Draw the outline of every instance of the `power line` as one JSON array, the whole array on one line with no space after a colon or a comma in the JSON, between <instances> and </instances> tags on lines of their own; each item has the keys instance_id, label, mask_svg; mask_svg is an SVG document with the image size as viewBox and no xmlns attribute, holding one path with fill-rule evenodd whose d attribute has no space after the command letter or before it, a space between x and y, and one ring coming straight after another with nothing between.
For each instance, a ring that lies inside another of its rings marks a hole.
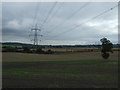
<instances>
[{"instance_id":1,"label":"power line","mask_svg":"<svg viewBox=\"0 0 120 90\"><path fill-rule=\"evenodd\" d=\"M103 12L97 15L86 21L80 24L75 26L72 28L65 31L54 36L52 37L57 37L64 34L74 30L79 27L87 23L92 20L97 18L97 17L101 16L106 13L114 9L120 5L120 4L119 4L115 6L107 10L106 10Z\"/></svg>"},{"instance_id":2,"label":"power line","mask_svg":"<svg viewBox=\"0 0 120 90\"><path fill-rule=\"evenodd\" d=\"M36 2L35 12L33 17L33 21L31 25L32 26L28 28L33 28L36 22L38 12L39 8L39 4L40 3ZM29 39L30 37L30 36L34 36L34 40L33 38L34 43L32 44L37 45L38 44L37 35L37 29L34 34L34 35L29 34ZM38 24L36 24L35 29L37 25ZM32 40L31 39L31 41L32 41Z\"/></svg>"},{"instance_id":3,"label":"power line","mask_svg":"<svg viewBox=\"0 0 120 90\"><path fill-rule=\"evenodd\" d=\"M41 26L41 28L42 28L50 16L57 3L58 2L55 2L48 13L47 17L46 17Z\"/></svg>"},{"instance_id":4,"label":"power line","mask_svg":"<svg viewBox=\"0 0 120 90\"><path fill-rule=\"evenodd\" d=\"M33 39L32 38L31 42L32 40L34 45L38 45L38 36L42 36L43 35L39 35L38 32L39 31L41 31L41 29L38 29L37 24L37 17L38 19L37 15L38 17L39 6L40 6L39 2L35 3L37 4L35 10L35 15L33 19L33 26L31 27L34 27L35 24L35 28L33 28L30 30L35 32L34 33L32 36L32 34L28 35L30 36L28 37L33 36Z\"/></svg>"},{"instance_id":5,"label":"power line","mask_svg":"<svg viewBox=\"0 0 120 90\"><path fill-rule=\"evenodd\" d=\"M60 5L52 15L50 19L49 17L48 23L49 21L50 23L52 19L53 21L52 17L54 17L59 11L64 4L64 3L63 1Z\"/></svg>"},{"instance_id":6,"label":"power line","mask_svg":"<svg viewBox=\"0 0 120 90\"><path fill-rule=\"evenodd\" d=\"M87 6L90 2L88 2L86 3L74 12L66 19L68 20L64 20L59 24L53 28L49 30L52 32L56 30L56 28L57 28L65 23L78 13L78 12ZM52 30L53 31L51 31L51 30Z\"/></svg>"},{"instance_id":7,"label":"power line","mask_svg":"<svg viewBox=\"0 0 120 90\"><path fill-rule=\"evenodd\" d=\"M36 23L37 15L38 15L39 7L40 6L38 2L36 2L37 6L36 4L35 15L33 21L33 27Z\"/></svg>"}]
</instances>

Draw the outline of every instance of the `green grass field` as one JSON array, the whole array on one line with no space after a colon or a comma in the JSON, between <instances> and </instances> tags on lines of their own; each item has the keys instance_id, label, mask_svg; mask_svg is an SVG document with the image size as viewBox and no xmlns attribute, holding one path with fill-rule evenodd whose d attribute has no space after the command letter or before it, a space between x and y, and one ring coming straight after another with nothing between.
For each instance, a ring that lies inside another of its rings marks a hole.
<instances>
[{"instance_id":1,"label":"green grass field","mask_svg":"<svg viewBox=\"0 0 120 90\"><path fill-rule=\"evenodd\" d=\"M111 54L110 58L107 60L102 59L99 52L90 53L86 52L87 53L78 53L64 54L54 55L56 54L51 55L35 54L12 53L3 53L3 88L117 88L118 82L118 53L116 52L113 53L115 54Z\"/></svg>"}]
</instances>

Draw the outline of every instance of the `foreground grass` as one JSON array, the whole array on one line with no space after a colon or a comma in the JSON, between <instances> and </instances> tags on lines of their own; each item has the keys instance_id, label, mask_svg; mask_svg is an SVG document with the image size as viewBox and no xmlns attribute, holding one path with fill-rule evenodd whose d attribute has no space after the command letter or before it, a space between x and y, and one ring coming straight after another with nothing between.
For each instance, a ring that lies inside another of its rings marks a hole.
<instances>
[{"instance_id":1,"label":"foreground grass","mask_svg":"<svg viewBox=\"0 0 120 90\"><path fill-rule=\"evenodd\" d=\"M113 88L117 87L118 81L118 60L67 60L65 61L48 61L30 62L3 62L3 87L16 87L33 88L31 87L38 88L49 88L53 87L62 88L105 88Z\"/></svg>"}]
</instances>

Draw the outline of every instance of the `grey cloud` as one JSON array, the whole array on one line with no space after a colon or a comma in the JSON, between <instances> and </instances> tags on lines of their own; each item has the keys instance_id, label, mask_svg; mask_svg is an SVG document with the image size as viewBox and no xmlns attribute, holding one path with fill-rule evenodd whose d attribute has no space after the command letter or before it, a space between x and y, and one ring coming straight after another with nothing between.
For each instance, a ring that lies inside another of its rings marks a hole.
<instances>
[{"instance_id":1,"label":"grey cloud","mask_svg":"<svg viewBox=\"0 0 120 90\"><path fill-rule=\"evenodd\" d=\"M56 10L57 10L61 3L58 3L56 7L50 16L47 23L46 22L44 26L42 29L42 33L44 37L41 39L46 40L66 40L67 41L68 40L72 42L75 41L82 41L89 42L86 44L89 44L90 40L92 42L96 41L105 36L110 38L115 43L117 43L116 37L117 39L117 34L113 33L101 33L104 28L108 29L111 27L108 25L107 24L105 28L104 26L96 27L98 26L92 27L85 25L76 29L72 31L69 31L66 33L57 37L52 37L60 33L70 29L74 27L76 25L80 24L85 21L97 15L105 10L106 10L118 4L114 2L106 2L101 3L99 2L95 3L91 2L84 8L76 14L72 18L68 18L71 14L83 5L85 4L85 2L81 3L80 2L78 3L64 3L60 10L56 13L53 12ZM38 25L39 28L41 24L45 19L51 7L54 3L35 3L31 2L27 3L22 3L18 2L20 3L3 3L3 9L2 13L3 17L2 21L3 31L3 35L6 41L14 40L14 38L16 38L22 41L26 40L26 38L29 39L28 35L32 32L30 30L32 27L35 14L35 12L37 15L36 21ZM94 20L90 21L91 23L96 22L101 22L106 21L106 23L110 20L114 20L118 18L118 15L117 8L99 17ZM54 30L52 29L61 23L62 22L64 23L62 24ZM37 5L39 5L39 9L35 9ZM116 30L117 26L115 26L114 29ZM36 13L36 10L39 12ZM65 43L65 42L63 43L68 44L67 42ZM9 38L11 35L11 39ZM54 44L55 42L55 41L52 43ZM28 39L27 42L29 42ZM12 26L11 24L12 21ZM50 42L52 41L47 41ZM49 20L50 18L50 22Z\"/></svg>"}]
</instances>

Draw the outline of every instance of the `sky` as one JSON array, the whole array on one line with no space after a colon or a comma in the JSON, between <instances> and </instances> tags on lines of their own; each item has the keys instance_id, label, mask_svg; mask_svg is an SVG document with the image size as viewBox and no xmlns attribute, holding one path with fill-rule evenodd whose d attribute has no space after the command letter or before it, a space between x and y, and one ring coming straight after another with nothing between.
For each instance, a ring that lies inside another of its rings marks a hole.
<instances>
[{"instance_id":1,"label":"sky","mask_svg":"<svg viewBox=\"0 0 120 90\"><path fill-rule=\"evenodd\" d=\"M33 43L34 33L35 32L30 30L34 28L37 23L37 28L41 30L42 31L38 31L39 36L40 35L44 35L42 37L38 36L39 41L39 45L75 45L96 44L101 44L100 39L104 37L108 39L113 43L118 43L118 7L111 9L113 7L119 4L116 2L3 2L2 5L2 41L5 42L14 42L29 43ZM109 10L108 13L104 11Z\"/></svg>"}]
</instances>

